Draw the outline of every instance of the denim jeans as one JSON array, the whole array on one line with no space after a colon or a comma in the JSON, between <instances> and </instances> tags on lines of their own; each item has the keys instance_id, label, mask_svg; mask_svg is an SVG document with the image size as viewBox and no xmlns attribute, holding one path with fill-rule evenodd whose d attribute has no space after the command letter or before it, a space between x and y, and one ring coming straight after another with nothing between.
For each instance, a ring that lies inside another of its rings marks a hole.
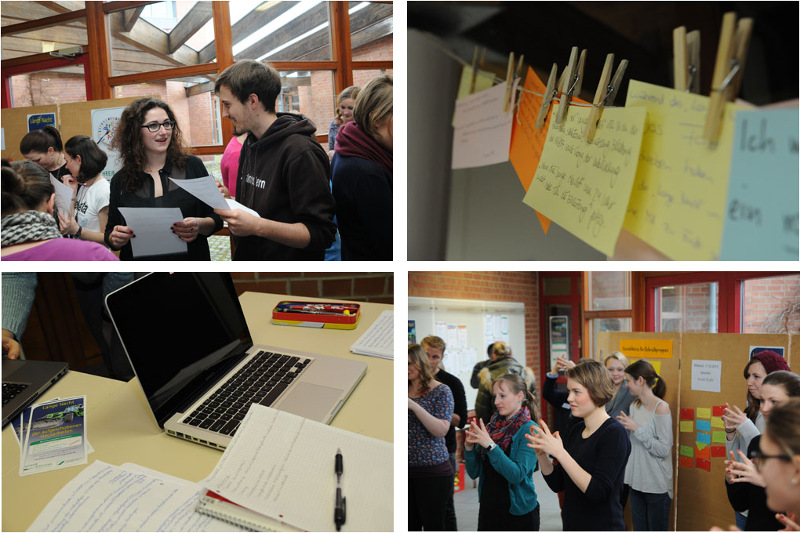
<instances>
[{"instance_id":1,"label":"denim jeans","mask_svg":"<svg viewBox=\"0 0 800 533\"><path fill-rule=\"evenodd\" d=\"M631 488L629 494L631 506L631 512L634 531L667 531L669 527L669 517L672 500L667 493L657 494L641 492Z\"/></svg>"}]
</instances>

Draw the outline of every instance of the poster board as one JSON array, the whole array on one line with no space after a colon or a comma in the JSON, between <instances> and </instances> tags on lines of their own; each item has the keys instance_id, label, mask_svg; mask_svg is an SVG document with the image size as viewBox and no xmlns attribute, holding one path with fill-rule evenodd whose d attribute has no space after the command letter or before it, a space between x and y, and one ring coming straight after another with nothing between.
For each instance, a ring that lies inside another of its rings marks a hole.
<instances>
[{"instance_id":1,"label":"poster board","mask_svg":"<svg viewBox=\"0 0 800 533\"><path fill-rule=\"evenodd\" d=\"M679 429L678 425L681 357L681 335L677 333L662 332L658 333L646 332L618 332L606 331L597 333L597 351L596 358L600 363L610 354L617 351L622 352L628 359L630 364L640 359L645 359L654 364L658 373L665 381L667 388L664 400L669 404L672 420L674 443L678 442ZM670 515L670 529L674 530L678 483L677 482L677 445L673 450L673 504ZM671 342L671 353L665 352L666 348ZM626 521L630 524L627 510ZM628 504L625 509L630 509Z\"/></svg>"},{"instance_id":2,"label":"poster board","mask_svg":"<svg viewBox=\"0 0 800 533\"><path fill-rule=\"evenodd\" d=\"M469 383L474 363L487 360L486 349L489 342L485 338L487 327L492 328L499 333L507 328L507 342L511 345L513 358L526 367L525 332L525 308L524 303L408 297L408 321L414 321L417 342L430 335L437 335L443 338L447 344L443 363L445 370L459 377L464 386L468 409L473 409L477 392ZM445 332L443 325L449 327Z\"/></svg>"},{"instance_id":3,"label":"poster board","mask_svg":"<svg viewBox=\"0 0 800 533\"><path fill-rule=\"evenodd\" d=\"M702 432L697 429L697 420L711 421L712 446L725 446L724 442L713 443L714 431L721 431L724 440L724 428L714 427L714 406L722 406L726 403L745 408L747 388L743 374L743 370L748 360L751 346L784 346L788 353L789 335L749 334L686 334L682 335L680 409L691 409L694 417L695 432L678 433L678 445L691 447L696 456L697 450L697 440ZM676 493L678 530L708 530L713 526L718 526L725 530L735 522L734 513L728 500L724 484L724 455L716 458L712 447L711 457L699 466L697 457L692 458L692 466L679 466L677 470L678 485ZM714 383L699 384L697 380L693 389L693 370L697 379L699 372L695 361L720 361L719 392L697 390L698 385L702 388L713 388ZM712 410L709 418L698 414L698 408Z\"/></svg>"},{"instance_id":4,"label":"poster board","mask_svg":"<svg viewBox=\"0 0 800 533\"><path fill-rule=\"evenodd\" d=\"M788 358L788 362L791 369L793 364L798 365L798 368L800 368L800 335L790 335L790 348Z\"/></svg>"},{"instance_id":5,"label":"poster board","mask_svg":"<svg viewBox=\"0 0 800 533\"><path fill-rule=\"evenodd\" d=\"M114 99L95 100L83 102L60 104L60 119L62 139L66 142L71 137L77 135L86 135L96 138L92 133L92 110L99 109L121 107L125 107L141 97L140 96Z\"/></svg>"},{"instance_id":6,"label":"poster board","mask_svg":"<svg viewBox=\"0 0 800 533\"><path fill-rule=\"evenodd\" d=\"M27 119L28 115L35 114L56 113L56 123L58 124L60 120L58 104L47 105L2 109L0 116L0 123L2 127L5 147L1 152L2 158L14 161L22 161L25 159L19 149L20 143L22 139L28 132L28 126Z\"/></svg>"}]
</instances>

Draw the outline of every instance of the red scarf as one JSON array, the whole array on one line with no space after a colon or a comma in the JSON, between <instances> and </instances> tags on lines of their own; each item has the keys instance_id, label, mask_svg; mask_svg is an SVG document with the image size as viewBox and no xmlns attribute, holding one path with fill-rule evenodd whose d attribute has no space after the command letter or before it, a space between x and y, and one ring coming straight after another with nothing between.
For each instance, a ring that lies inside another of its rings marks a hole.
<instances>
[{"instance_id":1,"label":"red scarf","mask_svg":"<svg viewBox=\"0 0 800 533\"><path fill-rule=\"evenodd\" d=\"M494 413L486 429L494 442L508 455L513 438L522 426L526 423L531 420L530 412L527 406L523 405L520 410L508 418L502 416L498 413Z\"/></svg>"},{"instance_id":2,"label":"red scarf","mask_svg":"<svg viewBox=\"0 0 800 533\"><path fill-rule=\"evenodd\" d=\"M387 150L377 143L372 137L367 134L352 120L340 128L337 134L336 139L335 152L343 156L353 156L362 158L373 162L379 165L386 170L391 178L393 171L393 162L392 153Z\"/></svg>"}]
</instances>

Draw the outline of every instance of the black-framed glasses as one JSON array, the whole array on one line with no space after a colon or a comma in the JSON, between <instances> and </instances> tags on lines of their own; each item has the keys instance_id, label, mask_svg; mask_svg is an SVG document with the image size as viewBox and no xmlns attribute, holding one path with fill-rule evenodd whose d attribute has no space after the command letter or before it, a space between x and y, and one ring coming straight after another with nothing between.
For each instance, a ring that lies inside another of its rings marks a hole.
<instances>
[{"instance_id":1,"label":"black-framed glasses","mask_svg":"<svg viewBox=\"0 0 800 533\"><path fill-rule=\"evenodd\" d=\"M166 131L172 130L176 122L168 120L163 123L154 122L143 125L142 128L147 128L151 132L158 132L162 126Z\"/></svg>"},{"instance_id":2,"label":"black-framed glasses","mask_svg":"<svg viewBox=\"0 0 800 533\"><path fill-rule=\"evenodd\" d=\"M767 459L776 459L785 462L791 462L792 458L788 454L769 455L765 454L759 449L753 449L748 455L753 462L757 470L760 469L761 464Z\"/></svg>"}]
</instances>

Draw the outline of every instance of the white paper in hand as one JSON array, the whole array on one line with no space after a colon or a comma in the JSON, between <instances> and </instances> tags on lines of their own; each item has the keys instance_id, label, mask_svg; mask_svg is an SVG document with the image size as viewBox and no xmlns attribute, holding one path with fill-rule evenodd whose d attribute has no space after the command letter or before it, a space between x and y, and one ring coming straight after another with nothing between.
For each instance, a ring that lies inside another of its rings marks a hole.
<instances>
[{"instance_id":1,"label":"white paper in hand","mask_svg":"<svg viewBox=\"0 0 800 533\"><path fill-rule=\"evenodd\" d=\"M183 221L184 218L179 208L142 208L120 207L119 211L125 219L126 225L132 229L136 237L130 240L134 257L180 253L188 252L187 244L171 231L171 227L174 223Z\"/></svg>"},{"instance_id":2,"label":"white paper in hand","mask_svg":"<svg viewBox=\"0 0 800 533\"><path fill-rule=\"evenodd\" d=\"M54 187L55 191L55 203L58 211L66 217L69 216L72 199L75 194L73 189L59 181L51 175L50 178L51 183Z\"/></svg>"},{"instance_id":3,"label":"white paper in hand","mask_svg":"<svg viewBox=\"0 0 800 533\"><path fill-rule=\"evenodd\" d=\"M215 179L211 176L205 176L199 178L183 180L175 180L170 178L174 183L214 209L241 209L257 217L261 217L258 213L232 199L225 199L218 187Z\"/></svg>"}]
</instances>

